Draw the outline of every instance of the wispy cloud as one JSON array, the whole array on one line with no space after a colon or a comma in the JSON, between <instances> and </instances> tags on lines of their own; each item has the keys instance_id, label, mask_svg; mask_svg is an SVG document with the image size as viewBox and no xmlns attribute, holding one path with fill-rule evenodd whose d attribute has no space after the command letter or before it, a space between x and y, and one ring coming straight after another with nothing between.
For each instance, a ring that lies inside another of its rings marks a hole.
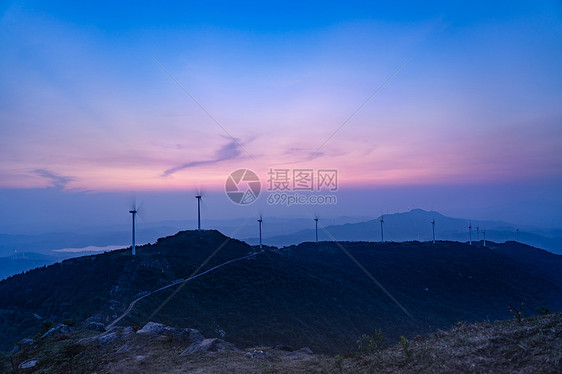
<instances>
[{"instance_id":1,"label":"wispy cloud","mask_svg":"<svg viewBox=\"0 0 562 374\"><path fill-rule=\"evenodd\" d=\"M230 160L239 157L241 153L241 149L238 141L233 139L216 151L214 159L206 160L193 161L165 170L162 176L168 176L182 170L198 166L215 164L226 160Z\"/></svg>"},{"instance_id":2,"label":"wispy cloud","mask_svg":"<svg viewBox=\"0 0 562 374\"><path fill-rule=\"evenodd\" d=\"M283 156L290 156L294 160L297 156L299 160L293 161L289 161L281 163L287 165L292 164L297 164L314 160L322 157L326 155L324 152L311 152L307 149L300 147L292 147L283 152Z\"/></svg>"},{"instance_id":3,"label":"wispy cloud","mask_svg":"<svg viewBox=\"0 0 562 374\"><path fill-rule=\"evenodd\" d=\"M45 169L34 169L32 173L46 179L50 181L52 187L59 189L64 189L69 182L70 182L76 179L73 177L59 175L55 173Z\"/></svg>"}]
</instances>

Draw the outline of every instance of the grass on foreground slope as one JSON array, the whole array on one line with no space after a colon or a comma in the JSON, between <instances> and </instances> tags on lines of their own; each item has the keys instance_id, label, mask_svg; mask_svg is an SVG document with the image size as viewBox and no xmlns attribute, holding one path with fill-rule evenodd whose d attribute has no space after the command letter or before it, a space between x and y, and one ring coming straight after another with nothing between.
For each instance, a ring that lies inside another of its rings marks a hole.
<instances>
[{"instance_id":1,"label":"grass on foreground slope","mask_svg":"<svg viewBox=\"0 0 562 374\"><path fill-rule=\"evenodd\" d=\"M287 352L264 347L259 348L270 354L268 358L252 359L245 356L245 352L202 353L186 356L180 354L184 347L174 345L171 341L153 340L143 342L134 337L130 341L100 346L96 344L81 345L76 342L81 338L94 335L92 331L78 330L68 334L41 340L35 345L13 355L0 357L0 372L55 373L64 372L85 373L97 372L110 373L171 373L182 372L205 373L427 373L514 373L558 373L562 364L562 314L558 313L524 319L519 322L515 320L499 321L491 323L461 324L447 331L441 331L426 337L417 337L409 341L403 339L401 343L387 348L382 348L376 344L363 345L363 349L337 356L297 354L287 358ZM39 359L38 365L25 371L14 369L19 363L31 358ZM367 338L365 342L376 343L376 339ZM129 349L117 352L126 343Z\"/></svg>"}]
</instances>

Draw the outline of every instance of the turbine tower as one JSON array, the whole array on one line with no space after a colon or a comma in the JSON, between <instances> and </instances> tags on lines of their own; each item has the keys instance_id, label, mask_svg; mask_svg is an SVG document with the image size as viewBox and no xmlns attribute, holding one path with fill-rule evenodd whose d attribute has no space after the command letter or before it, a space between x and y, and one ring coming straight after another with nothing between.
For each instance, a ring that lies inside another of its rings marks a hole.
<instances>
[{"instance_id":1,"label":"turbine tower","mask_svg":"<svg viewBox=\"0 0 562 374\"><path fill-rule=\"evenodd\" d=\"M519 242L519 230L520 229L516 228L516 242Z\"/></svg>"},{"instance_id":2,"label":"turbine tower","mask_svg":"<svg viewBox=\"0 0 562 374\"><path fill-rule=\"evenodd\" d=\"M316 243L318 243L318 218L314 218L315 224L315 235Z\"/></svg>"},{"instance_id":3,"label":"turbine tower","mask_svg":"<svg viewBox=\"0 0 562 374\"><path fill-rule=\"evenodd\" d=\"M134 208L128 212L132 214L132 255L134 256L136 255L135 240L135 217L137 213L137 212L136 208Z\"/></svg>"},{"instance_id":4,"label":"turbine tower","mask_svg":"<svg viewBox=\"0 0 562 374\"><path fill-rule=\"evenodd\" d=\"M262 249L262 223L263 221L261 215L260 218L257 220L259 224L259 248Z\"/></svg>"},{"instance_id":5,"label":"turbine tower","mask_svg":"<svg viewBox=\"0 0 562 374\"><path fill-rule=\"evenodd\" d=\"M384 242L383 230L384 218L384 217L383 214L379 220L380 222L381 238L381 242Z\"/></svg>"},{"instance_id":6,"label":"turbine tower","mask_svg":"<svg viewBox=\"0 0 562 374\"><path fill-rule=\"evenodd\" d=\"M435 221L433 216L431 223L432 225L432 242L434 245L435 241Z\"/></svg>"},{"instance_id":7,"label":"turbine tower","mask_svg":"<svg viewBox=\"0 0 562 374\"><path fill-rule=\"evenodd\" d=\"M480 241L479 236L479 226L476 227L477 235L477 242L479 242Z\"/></svg>"},{"instance_id":8,"label":"turbine tower","mask_svg":"<svg viewBox=\"0 0 562 374\"><path fill-rule=\"evenodd\" d=\"M483 233L483 246L486 247L486 232L485 230L481 233Z\"/></svg>"},{"instance_id":9,"label":"turbine tower","mask_svg":"<svg viewBox=\"0 0 562 374\"><path fill-rule=\"evenodd\" d=\"M201 229L201 220L200 213L201 197L203 197L199 194L194 197L197 199L198 207L198 230L200 233Z\"/></svg>"},{"instance_id":10,"label":"turbine tower","mask_svg":"<svg viewBox=\"0 0 562 374\"><path fill-rule=\"evenodd\" d=\"M471 231L472 229L471 220L468 227L469 231L469 245L472 245L472 240L471 235L472 231Z\"/></svg>"}]
</instances>

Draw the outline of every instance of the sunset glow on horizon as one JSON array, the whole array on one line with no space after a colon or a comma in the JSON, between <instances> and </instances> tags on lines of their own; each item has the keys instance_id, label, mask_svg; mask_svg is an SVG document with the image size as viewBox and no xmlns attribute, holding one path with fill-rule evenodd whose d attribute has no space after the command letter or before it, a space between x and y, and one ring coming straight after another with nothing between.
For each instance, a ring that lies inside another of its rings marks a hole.
<instances>
[{"instance_id":1,"label":"sunset glow on horizon","mask_svg":"<svg viewBox=\"0 0 562 374\"><path fill-rule=\"evenodd\" d=\"M232 171L242 168L254 170L265 184L269 168L337 169L341 191L423 186L508 186L532 183L554 189L562 186L562 11L556 1L454 4L443 2L421 5L410 1L388 5L302 3L235 5L227 2L176 4L166 8L140 3L132 7L108 2L89 5L62 2L50 3L11 0L0 7L0 191L41 190L53 189L63 194L125 192L223 191L225 180Z\"/></svg>"}]
</instances>

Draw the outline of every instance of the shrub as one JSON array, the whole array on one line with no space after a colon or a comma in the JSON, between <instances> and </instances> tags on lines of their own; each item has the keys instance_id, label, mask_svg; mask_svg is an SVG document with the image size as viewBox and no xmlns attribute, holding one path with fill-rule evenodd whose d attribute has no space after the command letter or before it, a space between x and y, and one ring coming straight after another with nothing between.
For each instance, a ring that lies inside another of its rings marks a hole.
<instances>
[{"instance_id":1,"label":"shrub","mask_svg":"<svg viewBox=\"0 0 562 374\"><path fill-rule=\"evenodd\" d=\"M508 306L509 309L513 315L514 319L516 319L519 325L520 324L522 323L522 311L524 307L524 305L525 304L521 303L520 307L516 309L510 303Z\"/></svg>"},{"instance_id":2,"label":"shrub","mask_svg":"<svg viewBox=\"0 0 562 374\"><path fill-rule=\"evenodd\" d=\"M359 350L364 354L371 354L381 350L385 347L384 338L380 329L375 332L374 336L370 336L365 334L360 337L357 342Z\"/></svg>"},{"instance_id":3,"label":"shrub","mask_svg":"<svg viewBox=\"0 0 562 374\"><path fill-rule=\"evenodd\" d=\"M539 315L545 315L552 314L552 311L543 304L536 307L535 310Z\"/></svg>"},{"instance_id":4,"label":"shrub","mask_svg":"<svg viewBox=\"0 0 562 374\"><path fill-rule=\"evenodd\" d=\"M402 347L402 349L407 360L410 360L412 355L412 353L410 349L410 342L406 337L402 336L400 338L400 343Z\"/></svg>"},{"instance_id":5,"label":"shrub","mask_svg":"<svg viewBox=\"0 0 562 374\"><path fill-rule=\"evenodd\" d=\"M335 358L335 365L339 372L339 373L343 373L343 367L344 357L341 355L336 355Z\"/></svg>"},{"instance_id":6,"label":"shrub","mask_svg":"<svg viewBox=\"0 0 562 374\"><path fill-rule=\"evenodd\" d=\"M65 319L62 323L70 327L71 327L75 326L75 322L73 320L69 319Z\"/></svg>"}]
</instances>

